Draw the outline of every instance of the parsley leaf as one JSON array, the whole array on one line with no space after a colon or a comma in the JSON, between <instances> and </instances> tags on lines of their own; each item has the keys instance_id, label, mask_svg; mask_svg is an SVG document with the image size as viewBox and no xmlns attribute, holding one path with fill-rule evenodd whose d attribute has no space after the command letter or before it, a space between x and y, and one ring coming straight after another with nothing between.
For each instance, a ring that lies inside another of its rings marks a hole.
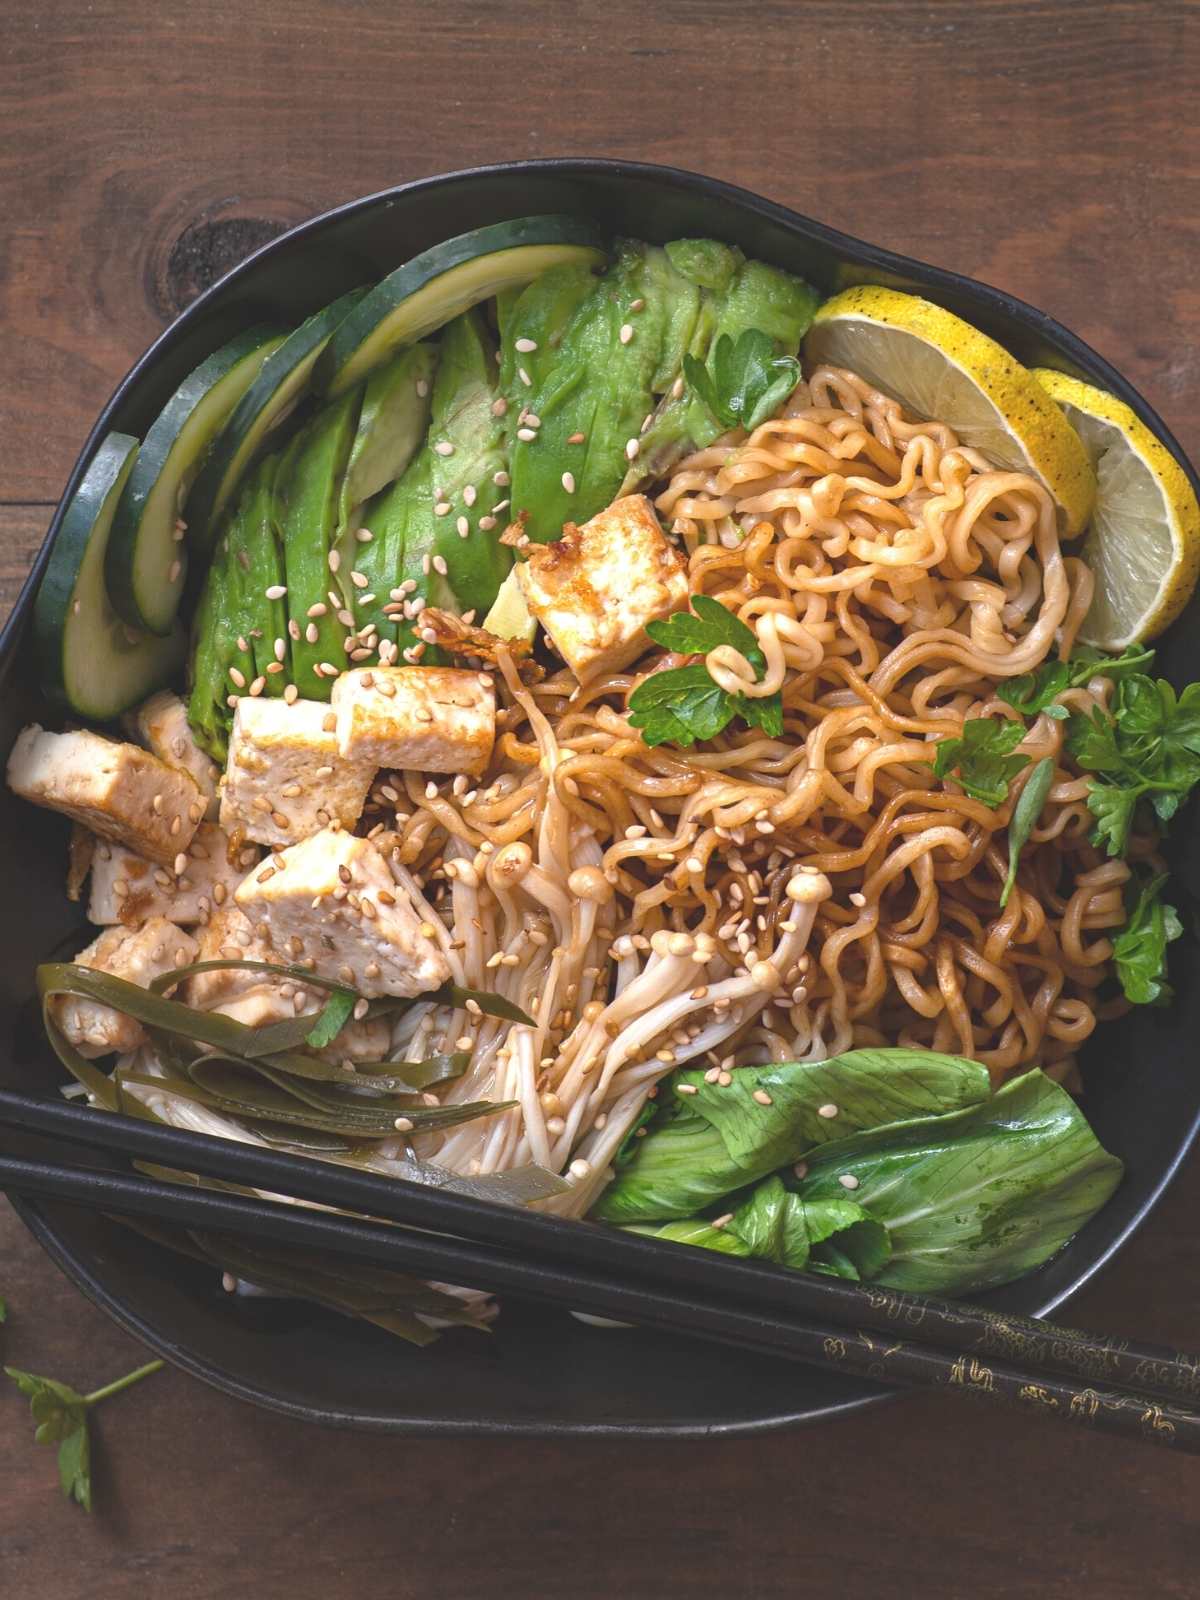
<instances>
[{"instance_id":1,"label":"parsley leaf","mask_svg":"<svg viewBox=\"0 0 1200 1600\"><path fill-rule=\"evenodd\" d=\"M305 1042L315 1050L329 1045L349 1020L359 997L351 990L337 989L332 991L317 1017L311 1030L305 1037Z\"/></svg>"},{"instance_id":2,"label":"parsley leaf","mask_svg":"<svg viewBox=\"0 0 1200 1600\"><path fill-rule=\"evenodd\" d=\"M113 1383L84 1396L63 1383L8 1366L3 1369L22 1393L29 1397L37 1443L58 1445L58 1468L63 1494L89 1511L93 1508L90 1463L89 1410L95 1405L163 1367L163 1361L149 1363Z\"/></svg>"},{"instance_id":3,"label":"parsley leaf","mask_svg":"<svg viewBox=\"0 0 1200 1600\"><path fill-rule=\"evenodd\" d=\"M937 745L933 763L935 776L942 779L953 773L966 794L994 808L1002 804L1007 797L1009 780L1030 763L1030 756L1009 754L1025 735L1024 723L1003 719L982 718L965 720L962 736L942 740Z\"/></svg>"},{"instance_id":4,"label":"parsley leaf","mask_svg":"<svg viewBox=\"0 0 1200 1600\"><path fill-rule=\"evenodd\" d=\"M1140 882L1131 879L1126 891L1128 913L1125 926L1113 941L1113 953L1117 974L1126 997L1134 1004L1162 1005L1173 996L1166 978L1166 945L1181 936L1183 928L1174 907L1161 901L1159 897L1167 879L1164 874Z\"/></svg>"},{"instance_id":5,"label":"parsley leaf","mask_svg":"<svg viewBox=\"0 0 1200 1600\"><path fill-rule=\"evenodd\" d=\"M1066 708L1054 704L1058 695L1067 689L1085 684L1097 675L1103 675L1116 682L1153 664L1154 650L1140 645L1132 645L1115 657L1089 646L1078 646L1067 662L1055 661L1046 662L1033 671L1008 680L997 688L997 696L1027 718L1043 711L1056 720L1064 720L1069 714Z\"/></svg>"},{"instance_id":6,"label":"parsley leaf","mask_svg":"<svg viewBox=\"0 0 1200 1600\"><path fill-rule=\"evenodd\" d=\"M788 396L800 378L800 364L794 357L777 355L775 342L761 329L745 329L735 343L727 333L719 337L712 352L711 368L694 356L685 355L683 365L688 384L719 424L726 428L740 426L749 432L773 414Z\"/></svg>"},{"instance_id":7,"label":"parsley leaf","mask_svg":"<svg viewBox=\"0 0 1200 1600\"><path fill-rule=\"evenodd\" d=\"M1015 882L1021 852L1040 816L1053 781L1055 764L1052 757L1044 757L1036 764L1023 786L1014 808L1008 828L1009 854L1008 872L1001 892L1000 905L1002 909L1006 906Z\"/></svg>"},{"instance_id":8,"label":"parsley leaf","mask_svg":"<svg viewBox=\"0 0 1200 1600\"><path fill-rule=\"evenodd\" d=\"M651 674L632 694L629 701L630 724L641 731L644 742L651 747L668 741L684 747L715 737L738 715L750 726L757 726L773 738L783 732L783 707L780 693L759 698L725 692L712 678L703 662ZM730 645L746 657L760 681L766 664L753 630L713 597L700 595L692 596L692 612L679 612L664 620L648 624L646 631L656 644L679 654L704 654L721 645Z\"/></svg>"},{"instance_id":9,"label":"parsley leaf","mask_svg":"<svg viewBox=\"0 0 1200 1600\"><path fill-rule=\"evenodd\" d=\"M1088 715L1072 714L1067 729L1067 746L1081 767L1093 774L1087 802L1097 821L1091 839L1117 857L1125 852L1140 800L1146 800L1161 823L1171 820L1200 778L1200 684L1191 684L1178 697L1169 683L1136 672L1119 678L1110 713L1096 706Z\"/></svg>"}]
</instances>

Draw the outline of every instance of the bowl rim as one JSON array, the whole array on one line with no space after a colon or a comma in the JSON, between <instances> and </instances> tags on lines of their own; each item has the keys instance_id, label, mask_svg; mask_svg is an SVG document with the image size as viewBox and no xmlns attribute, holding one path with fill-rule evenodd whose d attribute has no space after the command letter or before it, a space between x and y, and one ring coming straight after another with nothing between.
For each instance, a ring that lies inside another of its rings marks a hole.
<instances>
[{"instance_id":1,"label":"bowl rim","mask_svg":"<svg viewBox=\"0 0 1200 1600\"><path fill-rule=\"evenodd\" d=\"M379 190L316 213L256 249L206 289L168 324L119 380L84 441L21 590L0 633L0 687L11 671L39 583L70 499L124 398L232 283L275 254L312 239L344 219L397 200L485 179L533 173L655 182L709 198L718 197L787 231L798 232L881 272L919 278L931 289L965 290L1006 318L1015 318L1066 352L1070 359L1127 403L1175 456L1200 496L1200 474L1156 410L1117 368L1055 318L1015 296L985 282L861 240L742 187L685 168L610 158L556 156L488 164L425 176ZM897 1397L897 1392L865 1381L851 1394L826 1404L744 1418L697 1417L674 1421L621 1418L600 1423L541 1417L527 1421L496 1416L462 1419L337 1410L300 1402L241 1379L177 1343L122 1301L62 1238L41 1204L14 1194L12 1208L49 1256L86 1296L135 1338L216 1389L283 1415L324 1425L430 1437L526 1437L627 1436L665 1438L751 1435L830 1420ZM1045 1317L1072 1298L1113 1260L1156 1208L1188 1156L1200 1130L1199 1106L1168 1162L1123 1228L1063 1287L1045 1299L1030 1315Z\"/></svg>"}]
</instances>

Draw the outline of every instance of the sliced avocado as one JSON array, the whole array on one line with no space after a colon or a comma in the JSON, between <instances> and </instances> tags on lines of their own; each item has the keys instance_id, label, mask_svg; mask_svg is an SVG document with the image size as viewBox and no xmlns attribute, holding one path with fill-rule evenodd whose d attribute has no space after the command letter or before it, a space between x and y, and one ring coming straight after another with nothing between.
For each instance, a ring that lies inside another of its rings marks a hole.
<instances>
[{"instance_id":1,"label":"sliced avocado","mask_svg":"<svg viewBox=\"0 0 1200 1600\"><path fill-rule=\"evenodd\" d=\"M540 386L556 357L573 315L597 284L596 272L586 264L570 263L550 268L520 292L496 298L501 350L499 384L504 395L518 399L517 410L526 403L522 392ZM520 376L522 369L531 382L527 385ZM516 349L518 339L525 348Z\"/></svg>"},{"instance_id":2,"label":"sliced avocado","mask_svg":"<svg viewBox=\"0 0 1200 1600\"><path fill-rule=\"evenodd\" d=\"M339 593L339 584L329 564L336 529L342 482L353 442L362 400L362 387L355 387L324 408L290 441L280 460L273 486L274 516L282 536L287 592L288 621L294 625L291 642L292 680L304 699L329 699L332 678L313 670L325 662L340 669L345 663L346 628L338 620L328 592ZM313 607L326 608L310 617Z\"/></svg>"},{"instance_id":3,"label":"sliced avocado","mask_svg":"<svg viewBox=\"0 0 1200 1600\"><path fill-rule=\"evenodd\" d=\"M726 335L735 341L746 329L757 328L774 339L780 354L796 355L819 302L817 292L799 278L759 261L744 261L739 253L714 241L687 240L665 247L679 271L695 277L706 289L692 332L689 353L708 364L717 339ZM625 495L664 476L685 455L712 442L723 430L699 398L677 384L678 392L667 392L640 441L639 453L621 483L620 492Z\"/></svg>"},{"instance_id":4,"label":"sliced avocado","mask_svg":"<svg viewBox=\"0 0 1200 1600\"><path fill-rule=\"evenodd\" d=\"M509 389L514 513L526 514L529 537L543 542L558 538L566 521L582 522L607 505L616 494L626 467L626 445L638 436L644 419L654 406L655 385L674 382L673 358L681 361L696 302L696 287L679 277L660 248L622 240L613 266L577 307L564 332L558 351L537 382ZM536 416L533 438L522 438L522 414ZM681 313L676 308L681 296L685 303Z\"/></svg>"},{"instance_id":5,"label":"sliced avocado","mask_svg":"<svg viewBox=\"0 0 1200 1600\"><path fill-rule=\"evenodd\" d=\"M490 606L511 564L511 551L498 541L505 522L493 509L508 497L504 418L496 414L495 355L481 315L475 310L456 318L443 333L434 383L428 439L401 479L365 506L360 519L374 537L359 547L357 563L378 598L371 614L378 623L380 635L407 647L415 637L413 627L382 615L392 589L410 583L405 599L482 615Z\"/></svg>"},{"instance_id":6,"label":"sliced avocado","mask_svg":"<svg viewBox=\"0 0 1200 1600\"><path fill-rule=\"evenodd\" d=\"M228 699L245 691L255 677L253 629L260 624L252 599L257 591L250 579L249 518L257 482L251 480L224 521L193 622L189 720L199 743L223 764L233 715Z\"/></svg>"},{"instance_id":7,"label":"sliced avocado","mask_svg":"<svg viewBox=\"0 0 1200 1600\"><path fill-rule=\"evenodd\" d=\"M501 585L495 601L481 624L485 630L502 639L522 639L531 644L536 634L536 620L530 612L514 566Z\"/></svg>"},{"instance_id":8,"label":"sliced avocado","mask_svg":"<svg viewBox=\"0 0 1200 1600\"><path fill-rule=\"evenodd\" d=\"M436 347L426 342L408 348L371 374L366 384L356 431L341 489L339 517L341 530L352 538L358 529L357 514L364 503L402 475L426 437L431 405L432 382L437 361Z\"/></svg>"},{"instance_id":9,"label":"sliced avocado","mask_svg":"<svg viewBox=\"0 0 1200 1600\"><path fill-rule=\"evenodd\" d=\"M243 585L247 596L246 611L251 624L247 637L254 659L254 676L264 678L264 694L279 696L291 679L292 668L286 596L278 591L286 589L286 572L281 531L277 522L274 486L280 458L274 455L263 460L254 471L246 490L241 529L242 544L249 564L244 573ZM282 654L277 653L276 640L282 640Z\"/></svg>"}]
</instances>

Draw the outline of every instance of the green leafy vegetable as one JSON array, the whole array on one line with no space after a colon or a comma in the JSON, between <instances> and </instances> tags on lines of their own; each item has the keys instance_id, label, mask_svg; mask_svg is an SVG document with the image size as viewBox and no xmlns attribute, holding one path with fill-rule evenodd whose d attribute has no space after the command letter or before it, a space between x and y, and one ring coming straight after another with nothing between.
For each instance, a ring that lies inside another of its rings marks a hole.
<instances>
[{"instance_id":1,"label":"green leafy vegetable","mask_svg":"<svg viewBox=\"0 0 1200 1600\"><path fill-rule=\"evenodd\" d=\"M58 1468L63 1494L89 1511L93 1508L90 1463L89 1413L91 1408L161 1369L165 1363L156 1359L112 1383L83 1396L66 1384L9 1366L4 1369L22 1393L29 1397L37 1443L58 1445Z\"/></svg>"},{"instance_id":2,"label":"green leafy vegetable","mask_svg":"<svg viewBox=\"0 0 1200 1600\"><path fill-rule=\"evenodd\" d=\"M864 1049L816 1062L778 1063L736 1070L728 1087L706 1082L703 1071L684 1071L671 1080L673 1087L696 1091L668 1103L637 1142L630 1159L601 1196L592 1214L610 1222L625 1223L684 1217L798 1159L817 1146L855 1130L953 1110L984 1098L991 1088L987 1069L978 1063L925 1050ZM755 1099L756 1092L768 1096L768 1105ZM831 1105L835 1115L820 1114Z\"/></svg>"},{"instance_id":3,"label":"green leafy vegetable","mask_svg":"<svg viewBox=\"0 0 1200 1600\"><path fill-rule=\"evenodd\" d=\"M1001 909L1006 906L1014 885L1021 851L1037 823L1053 781L1055 766L1053 757L1044 757L1036 764L1026 780L1014 808L1008 828L1009 856L1008 873L1003 886L1000 901Z\"/></svg>"},{"instance_id":4,"label":"green leafy vegetable","mask_svg":"<svg viewBox=\"0 0 1200 1600\"><path fill-rule=\"evenodd\" d=\"M703 662L651 674L629 697L630 724L641 730L644 742L651 746L667 742L686 746L718 736L735 716L777 738L783 731L782 696L778 693L759 698L725 692L713 679ZM766 662L752 630L712 596L692 596L692 611L675 613L667 620L648 624L647 633L665 649L682 654L705 654L723 644L733 647L747 659L760 682Z\"/></svg>"},{"instance_id":5,"label":"green leafy vegetable","mask_svg":"<svg viewBox=\"0 0 1200 1600\"><path fill-rule=\"evenodd\" d=\"M953 774L966 794L994 808L1002 805L1007 797L1009 780L1029 763L1029 756L1010 754L1026 735L1023 722L998 718L966 719L961 736L941 740L937 745L933 763L935 776L941 779Z\"/></svg>"},{"instance_id":6,"label":"green leafy vegetable","mask_svg":"<svg viewBox=\"0 0 1200 1600\"><path fill-rule=\"evenodd\" d=\"M741 427L750 432L775 412L795 387L800 377L800 364L794 357L777 354L773 338L755 327L743 331L736 341L724 334L716 340L708 365L689 354L684 357L683 365L688 384L719 424L726 428Z\"/></svg>"},{"instance_id":7,"label":"green leafy vegetable","mask_svg":"<svg viewBox=\"0 0 1200 1600\"><path fill-rule=\"evenodd\" d=\"M1054 720L1064 720L1069 714L1066 708L1054 704L1056 697L1069 688L1087 684L1094 676L1102 675L1115 682L1133 673L1141 672L1153 663L1155 651L1143 645L1131 645L1115 657L1089 646L1077 646L1066 663L1057 660L1044 663L1033 672L1010 679L998 686L997 696L1027 718L1045 710Z\"/></svg>"},{"instance_id":8,"label":"green leafy vegetable","mask_svg":"<svg viewBox=\"0 0 1200 1600\"><path fill-rule=\"evenodd\" d=\"M982 1290L1024 1275L1051 1257L1110 1197L1122 1177L1122 1163L1102 1148L1070 1095L1037 1069L1009 1082L980 1104L947 1115L867 1131L828 1144L810 1156L800 1191L808 1204L845 1197L841 1177L855 1177L854 1200L888 1230L893 1254L874 1281L914 1292L957 1293Z\"/></svg>"},{"instance_id":9,"label":"green leafy vegetable","mask_svg":"<svg viewBox=\"0 0 1200 1600\"><path fill-rule=\"evenodd\" d=\"M305 1036L305 1042L314 1049L324 1048L330 1044L350 1019L357 1001L355 993L349 990L338 990L331 994L310 1030Z\"/></svg>"},{"instance_id":10,"label":"green leafy vegetable","mask_svg":"<svg viewBox=\"0 0 1200 1600\"><path fill-rule=\"evenodd\" d=\"M1172 997L1172 991L1166 980L1166 945L1181 936L1183 929L1175 908L1160 899L1166 880L1166 874L1149 878L1132 878L1126 888L1127 921L1113 942L1113 960L1125 995L1134 1004L1162 1005Z\"/></svg>"},{"instance_id":11,"label":"green leafy vegetable","mask_svg":"<svg viewBox=\"0 0 1200 1600\"><path fill-rule=\"evenodd\" d=\"M1114 856L1124 855L1141 801L1147 802L1160 822L1170 821L1200 778L1200 683L1191 684L1178 696L1168 682L1132 671L1118 680L1110 712L1094 706L1089 714L1072 714L1067 729L1067 747L1081 767L1093 774L1087 802L1097 821L1091 838Z\"/></svg>"},{"instance_id":12,"label":"green leafy vegetable","mask_svg":"<svg viewBox=\"0 0 1200 1600\"><path fill-rule=\"evenodd\" d=\"M748 1199L735 1211L729 1226L746 1244L751 1256L799 1269L809 1266L814 1247L833 1240L853 1264L853 1276L873 1277L892 1254L886 1229L859 1204L843 1195L809 1201L803 1194L790 1191L776 1175L758 1184Z\"/></svg>"},{"instance_id":13,"label":"green leafy vegetable","mask_svg":"<svg viewBox=\"0 0 1200 1600\"><path fill-rule=\"evenodd\" d=\"M701 1218L670 1221L655 1225L629 1224L625 1230L646 1236L708 1249L744 1258L752 1254L742 1239L728 1227L718 1228Z\"/></svg>"}]
</instances>

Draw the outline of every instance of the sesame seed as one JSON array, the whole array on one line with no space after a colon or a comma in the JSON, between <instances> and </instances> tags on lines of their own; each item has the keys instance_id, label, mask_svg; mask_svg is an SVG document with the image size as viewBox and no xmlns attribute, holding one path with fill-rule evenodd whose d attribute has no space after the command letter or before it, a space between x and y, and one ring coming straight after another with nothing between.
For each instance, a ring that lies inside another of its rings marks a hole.
<instances>
[{"instance_id":1,"label":"sesame seed","mask_svg":"<svg viewBox=\"0 0 1200 1600\"><path fill-rule=\"evenodd\" d=\"M286 585L276 584L267 587L264 592L265 596L268 600L276 600L284 598L288 592Z\"/></svg>"},{"instance_id":2,"label":"sesame seed","mask_svg":"<svg viewBox=\"0 0 1200 1600\"><path fill-rule=\"evenodd\" d=\"M477 491L474 485L467 485L463 491L463 500L466 506L471 507L476 503L477 495Z\"/></svg>"},{"instance_id":3,"label":"sesame seed","mask_svg":"<svg viewBox=\"0 0 1200 1600\"><path fill-rule=\"evenodd\" d=\"M249 644L244 636L239 636L236 642L239 652L248 653L250 649Z\"/></svg>"},{"instance_id":4,"label":"sesame seed","mask_svg":"<svg viewBox=\"0 0 1200 1600\"><path fill-rule=\"evenodd\" d=\"M260 675L254 679L250 687L249 692L252 697L257 697L261 695L266 685L266 679L265 675Z\"/></svg>"},{"instance_id":5,"label":"sesame seed","mask_svg":"<svg viewBox=\"0 0 1200 1600\"><path fill-rule=\"evenodd\" d=\"M687 858L685 865L688 871L694 873L700 873L704 870L702 862L696 857L692 856Z\"/></svg>"},{"instance_id":6,"label":"sesame seed","mask_svg":"<svg viewBox=\"0 0 1200 1600\"><path fill-rule=\"evenodd\" d=\"M698 1093L697 1086L686 1084L678 1084L676 1087L676 1093L683 1095L694 1095Z\"/></svg>"},{"instance_id":7,"label":"sesame seed","mask_svg":"<svg viewBox=\"0 0 1200 1600\"><path fill-rule=\"evenodd\" d=\"M753 1093L752 1098L761 1105L766 1106L773 1104L772 1097L765 1091L761 1089L756 1089Z\"/></svg>"},{"instance_id":8,"label":"sesame seed","mask_svg":"<svg viewBox=\"0 0 1200 1600\"><path fill-rule=\"evenodd\" d=\"M521 353L530 353L538 349L537 341L525 337L514 340L514 348Z\"/></svg>"},{"instance_id":9,"label":"sesame seed","mask_svg":"<svg viewBox=\"0 0 1200 1600\"><path fill-rule=\"evenodd\" d=\"M680 375L674 382L670 391L672 398L678 399L683 395L685 386L684 378Z\"/></svg>"},{"instance_id":10,"label":"sesame seed","mask_svg":"<svg viewBox=\"0 0 1200 1600\"><path fill-rule=\"evenodd\" d=\"M397 1131L402 1132L407 1132L412 1130L414 1126L413 1120L402 1116L394 1119L394 1126Z\"/></svg>"},{"instance_id":11,"label":"sesame seed","mask_svg":"<svg viewBox=\"0 0 1200 1600\"><path fill-rule=\"evenodd\" d=\"M301 631L298 622L294 619L290 619L288 623L288 634L294 641L298 641L301 637Z\"/></svg>"},{"instance_id":12,"label":"sesame seed","mask_svg":"<svg viewBox=\"0 0 1200 1600\"><path fill-rule=\"evenodd\" d=\"M313 644L318 642L320 635L319 630L316 624L310 622L306 627L304 636L308 643Z\"/></svg>"},{"instance_id":13,"label":"sesame seed","mask_svg":"<svg viewBox=\"0 0 1200 1600\"><path fill-rule=\"evenodd\" d=\"M518 367L518 376L523 385L528 387L531 386L532 381L528 373L524 367Z\"/></svg>"},{"instance_id":14,"label":"sesame seed","mask_svg":"<svg viewBox=\"0 0 1200 1600\"><path fill-rule=\"evenodd\" d=\"M492 402L491 409L492 416L502 417L507 413L508 405L506 398L501 397Z\"/></svg>"},{"instance_id":15,"label":"sesame seed","mask_svg":"<svg viewBox=\"0 0 1200 1600\"><path fill-rule=\"evenodd\" d=\"M585 440L586 436L583 432L577 431L567 438L566 443L570 445L575 445L582 444Z\"/></svg>"},{"instance_id":16,"label":"sesame seed","mask_svg":"<svg viewBox=\"0 0 1200 1600\"><path fill-rule=\"evenodd\" d=\"M354 618L351 612L343 608L336 611L336 618L345 628L352 628L354 625Z\"/></svg>"},{"instance_id":17,"label":"sesame seed","mask_svg":"<svg viewBox=\"0 0 1200 1600\"><path fill-rule=\"evenodd\" d=\"M451 511L452 507L450 502L442 500L436 503L434 509L436 516L441 517L447 515Z\"/></svg>"},{"instance_id":18,"label":"sesame seed","mask_svg":"<svg viewBox=\"0 0 1200 1600\"><path fill-rule=\"evenodd\" d=\"M439 554L433 557L432 564L435 571L442 575L446 575L447 571L447 563L445 558Z\"/></svg>"},{"instance_id":19,"label":"sesame seed","mask_svg":"<svg viewBox=\"0 0 1200 1600\"><path fill-rule=\"evenodd\" d=\"M627 323L621 326L619 333L619 339L622 345L627 345L632 339L634 330L631 324Z\"/></svg>"},{"instance_id":20,"label":"sesame seed","mask_svg":"<svg viewBox=\"0 0 1200 1600\"><path fill-rule=\"evenodd\" d=\"M499 470L493 474L492 479L493 484L499 487L508 487L512 479L506 470Z\"/></svg>"},{"instance_id":21,"label":"sesame seed","mask_svg":"<svg viewBox=\"0 0 1200 1600\"><path fill-rule=\"evenodd\" d=\"M369 579L361 571L352 570L350 574L352 583L358 588L365 589L369 587Z\"/></svg>"},{"instance_id":22,"label":"sesame seed","mask_svg":"<svg viewBox=\"0 0 1200 1600\"><path fill-rule=\"evenodd\" d=\"M848 1190L853 1190L859 1188L859 1179L855 1176L851 1174L843 1174L838 1176L838 1181L841 1186Z\"/></svg>"},{"instance_id":23,"label":"sesame seed","mask_svg":"<svg viewBox=\"0 0 1200 1600\"><path fill-rule=\"evenodd\" d=\"M818 1107L818 1115L823 1118L830 1119L836 1118L839 1113L839 1107L833 1103L828 1103Z\"/></svg>"},{"instance_id":24,"label":"sesame seed","mask_svg":"<svg viewBox=\"0 0 1200 1600\"><path fill-rule=\"evenodd\" d=\"M295 703L299 696L299 692L296 685L290 683L284 687L284 698L286 703L290 705Z\"/></svg>"},{"instance_id":25,"label":"sesame seed","mask_svg":"<svg viewBox=\"0 0 1200 1600\"><path fill-rule=\"evenodd\" d=\"M337 720L335 713L331 712L325 715L322 721L322 731L329 733L335 732Z\"/></svg>"},{"instance_id":26,"label":"sesame seed","mask_svg":"<svg viewBox=\"0 0 1200 1600\"><path fill-rule=\"evenodd\" d=\"M364 543L372 542L374 536L372 532L365 528L359 528L356 532L355 537L357 542Z\"/></svg>"},{"instance_id":27,"label":"sesame seed","mask_svg":"<svg viewBox=\"0 0 1200 1600\"><path fill-rule=\"evenodd\" d=\"M308 618L319 618L325 616L328 610L328 606L323 602L317 602L310 606L307 610L306 614Z\"/></svg>"},{"instance_id":28,"label":"sesame seed","mask_svg":"<svg viewBox=\"0 0 1200 1600\"><path fill-rule=\"evenodd\" d=\"M850 903L856 907L861 908L866 905L866 896L859 892L854 892L848 896Z\"/></svg>"},{"instance_id":29,"label":"sesame seed","mask_svg":"<svg viewBox=\"0 0 1200 1600\"><path fill-rule=\"evenodd\" d=\"M459 516L456 520L456 530L460 538L466 538L469 534L470 529L468 519L464 516Z\"/></svg>"},{"instance_id":30,"label":"sesame seed","mask_svg":"<svg viewBox=\"0 0 1200 1600\"><path fill-rule=\"evenodd\" d=\"M335 549L331 549L328 556L328 566L330 571L336 574L339 569L340 565L340 553Z\"/></svg>"},{"instance_id":31,"label":"sesame seed","mask_svg":"<svg viewBox=\"0 0 1200 1600\"><path fill-rule=\"evenodd\" d=\"M569 470L562 474L561 479L562 485L564 489L569 495L575 493L576 484L574 476Z\"/></svg>"},{"instance_id":32,"label":"sesame seed","mask_svg":"<svg viewBox=\"0 0 1200 1600\"><path fill-rule=\"evenodd\" d=\"M174 860L173 867L174 872L177 877L181 875L186 871L188 860L186 853L181 852L176 855Z\"/></svg>"},{"instance_id":33,"label":"sesame seed","mask_svg":"<svg viewBox=\"0 0 1200 1600\"><path fill-rule=\"evenodd\" d=\"M711 1226L717 1229L723 1229L732 1221L734 1213L728 1212L712 1220Z\"/></svg>"},{"instance_id":34,"label":"sesame seed","mask_svg":"<svg viewBox=\"0 0 1200 1600\"><path fill-rule=\"evenodd\" d=\"M625 445L625 453L627 460L632 461L636 459L640 451L640 444L638 438L630 438Z\"/></svg>"},{"instance_id":35,"label":"sesame seed","mask_svg":"<svg viewBox=\"0 0 1200 1600\"><path fill-rule=\"evenodd\" d=\"M570 1163L568 1170L572 1175L579 1179L583 1179L590 1176L592 1168L589 1162L583 1158L577 1158Z\"/></svg>"},{"instance_id":36,"label":"sesame seed","mask_svg":"<svg viewBox=\"0 0 1200 1600\"><path fill-rule=\"evenodd\" d=\"M718 1075L718 1085L721 1087L729 1087L733 1081L731 1073L727 1070L722 1070Z\"/></svg>"},{"instance_id":37,"label":"sesame seed","mask_svg":"<svg viewBox=\"0 0 1200 1600\"><path fill-rule=\"evenodd\" d=\"M480 517L478 524L481 531L491 531L497 526L497 518L493 515L488 514Z\"/></svg>"},{"instance_id":38,"label":"sesame seed","mask_svg":"<svg viewBox=\"0 0 1200 1600\"><path fill-rule=\"evenodd\" d=\"M451 442L443 440L438 442L434 445L434 450L439 456L448 457L454 453L454 446Z\"/></svg>"},{"instance_id":39,"label":"sesame seed","mask_svg":"<svg viewBox=\"0 0 1200 1600\"><path fill-rule=\"evenodd\" d=\"M174 584L180 576L182 569L182 564L179 559L175 559L171 564L168 570L168 582Z\"/></svg>"},{"instance_id":40,"label":"sesame seed","mask_svg":"<svg viewBox=\"0 0 1200 1600\"><path fill-rule=\"evenodd\" d=\"M428 576L431 569L431 556L427 552L422 558L422 570L424 575Z\"/></svg>"},{"instance_id":41,"label":"sesame seed","mask_svg":"<svg viewBox=\"0 0 1200 1600\"><path fill-rule=\"evenodd\" d=\"M277 664L281 663L285 660L287 652L287 647L286 640L282 637L278 637L274 640L273 647L273 651Z\"/></svg>"},{"instance_id":42,"label":"sesame seed","mask_svg":"<svg viewBox=\"0 0 1200 1600\"><path fill-rule=\"evenodd\" d=\"M230 667L228 675L233 683L240 689L244 689L246 685L246 679L244 674L236 667Z\"/></svg>"}]
</instances>

